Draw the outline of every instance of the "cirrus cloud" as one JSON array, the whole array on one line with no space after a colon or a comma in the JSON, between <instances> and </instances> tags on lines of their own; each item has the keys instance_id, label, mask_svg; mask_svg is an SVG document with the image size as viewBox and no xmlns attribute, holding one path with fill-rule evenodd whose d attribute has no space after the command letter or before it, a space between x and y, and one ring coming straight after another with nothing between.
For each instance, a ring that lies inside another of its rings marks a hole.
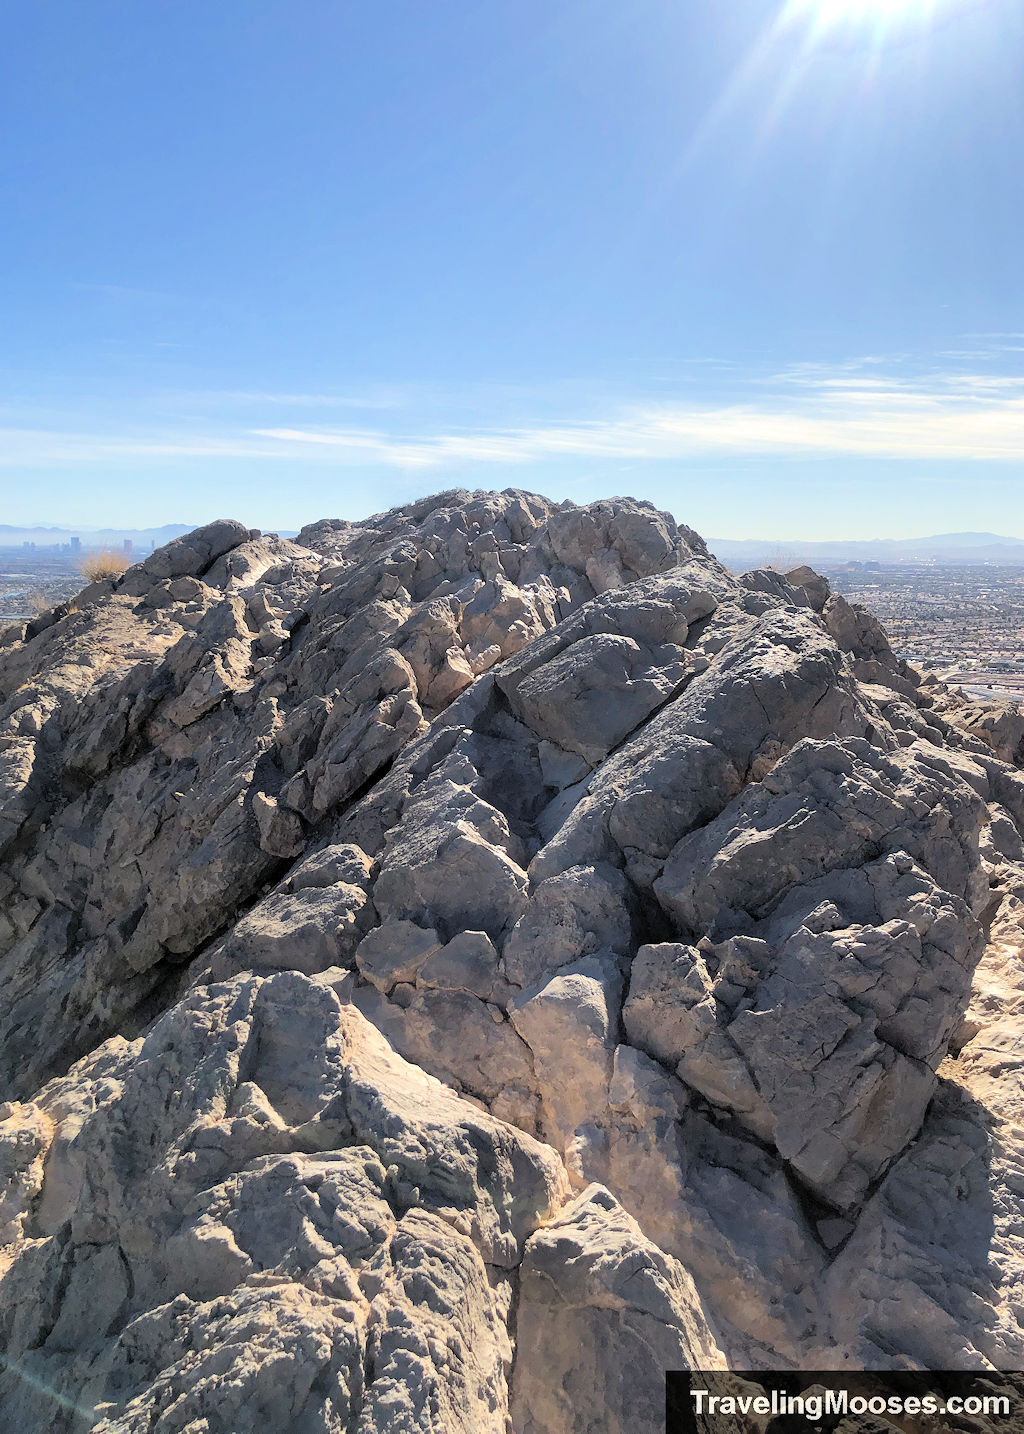
<instances>
[{"instance_id":1,"label":"cirrus cloud","mask_svg":"<svg viewBox=\"0 0 1024 1434\"><path fill-rule=\"evenodd\" d=\"M767 379L734 379L727 401L620 401L602 417L576 416L510 424L484 422L471 427L424 422L411 429L406 408L397 405L387 414L391 425L310 425L299 419L302 395L209 395L202 421L158 413L150 424L108 424L106 431L58 423L0 425L0 465L7 468L165 460L295 460L412 470L469 465L516 465L569 459L679 461L703 458L851 458L1003 464L1024 461L1024 377L1012 373L940 372L915 379L898 372L885 375L875 359L833 367L802 365ZM237 404L241 397L258 418L292 405L296 421L263 426L240 423ZM447 408L457 404L457 395L448 395Z\"/></svg>"}]
</instances>

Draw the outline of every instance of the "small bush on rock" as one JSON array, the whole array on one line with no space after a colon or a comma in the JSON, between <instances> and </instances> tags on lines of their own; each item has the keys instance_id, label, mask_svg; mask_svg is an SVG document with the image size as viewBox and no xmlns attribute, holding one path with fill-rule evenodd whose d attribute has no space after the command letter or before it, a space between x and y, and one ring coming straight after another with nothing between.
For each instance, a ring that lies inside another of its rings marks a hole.
<instances>
[{"instance_id":1,"label":"small bush on rock","mask_svg":"<svg viewBox=\"0 0 1024 1434\"><path fill-rule=\"evenodd\" d=\"M80 567L83 576L91 583L119 575L125 571L129 565L129 560L126 554L107 548L88 553L82 560Z\"/></svg>"}]
</instances>

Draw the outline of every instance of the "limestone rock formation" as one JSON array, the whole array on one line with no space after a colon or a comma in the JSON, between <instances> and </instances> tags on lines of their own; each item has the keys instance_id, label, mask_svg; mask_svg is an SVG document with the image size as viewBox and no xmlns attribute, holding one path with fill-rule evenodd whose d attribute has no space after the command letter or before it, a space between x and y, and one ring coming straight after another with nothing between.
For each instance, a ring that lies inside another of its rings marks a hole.
<instances>
[{"instance_id":1,"label":"limestone rock formation","mask_svg":"<svg viewBox=\"0 0 1024 1434\"><path fill-rule=\"evenodd\" d=\"M660 1430L666 1367L1019 1367L1024 1357L1024 1058L1024 779L1019 715L971 708L897 659L877 622L808 569L730 576L689 528L630 498L578 507L523 494L452 491L359 523L325 520L286 542L225 520L195 531L3 640L0 664L0 1409L17 1431L543 1434Z\"/></svg>"}]
</instances>

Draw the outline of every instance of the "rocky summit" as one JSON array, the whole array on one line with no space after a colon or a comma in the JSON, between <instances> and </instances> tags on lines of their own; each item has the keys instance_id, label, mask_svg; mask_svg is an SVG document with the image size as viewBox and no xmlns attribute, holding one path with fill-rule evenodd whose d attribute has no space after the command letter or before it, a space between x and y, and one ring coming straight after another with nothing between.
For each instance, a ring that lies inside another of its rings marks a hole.
<instances>
[{"instance_id":1,"label":"rocky summit","mask_svg":"<svg viewBox=\"0 0 1024 1434\"><path fill-rule=\"evenodd\" d=\"M976 708L898 660L877 622L808 568L730 576L695 533L642 501L555 504L530 494L451 491L362 522L320 521L287 542L227 520L207 525L1 639L0 660L0 1427L63 1434L658 1434L667 1369L1024 1368L1024 721L1013 710Z\"/></svg>"}]
</instances>

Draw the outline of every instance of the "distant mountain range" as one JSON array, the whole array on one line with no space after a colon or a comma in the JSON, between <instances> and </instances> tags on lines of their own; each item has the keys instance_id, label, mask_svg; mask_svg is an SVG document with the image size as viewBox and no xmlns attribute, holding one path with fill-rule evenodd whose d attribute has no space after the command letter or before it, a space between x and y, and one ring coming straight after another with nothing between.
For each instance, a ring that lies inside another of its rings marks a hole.
<instances>
[{"instance_id":1,"label":"distant mountain range","mask_svg":"<svg viewBox=\"0 0 1024 1434\"><path fill-rule=\"evenodd\" d=\"M1024 565L1024 539L986 533L964 532L909 539L879 539L858 541L830 540L816 541L707 538L709 549L730 569L737 571L768 565L786 567L804 563L814 566L833 566L851 562L889 565L905 563L970 564Z\"/></svg>"}]
</instances>

